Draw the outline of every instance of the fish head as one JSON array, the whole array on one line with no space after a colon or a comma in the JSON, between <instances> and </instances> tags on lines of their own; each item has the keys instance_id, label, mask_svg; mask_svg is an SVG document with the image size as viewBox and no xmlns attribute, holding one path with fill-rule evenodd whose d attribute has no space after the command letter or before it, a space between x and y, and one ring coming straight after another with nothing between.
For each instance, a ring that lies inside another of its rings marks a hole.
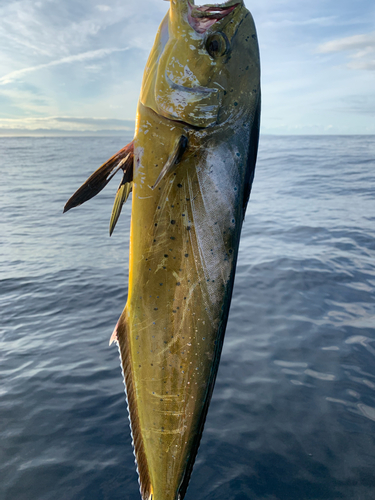
<instances>
[{"instance_id":1,"label":"fish head","mask_svg":"<svg viewBox=\"0 0 375 500\"><path fill-rule=\"evenodd\" d=\"M190 0L171 0L170 8L160 27L146 66L140 99L141 103L164 117L182 122L190 126L203 128L219 124L239 114L241 97L245 104L252 91L259 89L259 54L255 28L251 15L244 5L242 0L230 0L223 4L195 6Z\"/></svg>"}]
</instances>

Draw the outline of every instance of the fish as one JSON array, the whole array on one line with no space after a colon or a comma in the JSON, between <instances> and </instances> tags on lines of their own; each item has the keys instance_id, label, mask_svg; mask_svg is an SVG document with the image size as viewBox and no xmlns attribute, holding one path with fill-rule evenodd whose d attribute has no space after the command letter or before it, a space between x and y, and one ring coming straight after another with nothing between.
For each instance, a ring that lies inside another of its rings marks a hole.
<instances>
[{"instance_id":1,"label":"fish","mask_svg":"<svg viewBox=\"0 0 375 500\"><path fill-rule=\"evenodd\" d=\"M171 0L169 9L160 26L145 68L137 111L134 139L94 172L64 206L65 212L97 195L120 169L123 176L116 195L110 222L110 234L114 230L123 205L132 191L132 206L130 234L128 298L125 307L109 341L118 345L124 380L142 500L182 500L186 493L199 445L217 374L231 302L241 231L253 181L258 149L261 104L259 47L254 19L241 0L230 0L223 4L197 6L190 0Z\"/></svg>"}]
</instances>

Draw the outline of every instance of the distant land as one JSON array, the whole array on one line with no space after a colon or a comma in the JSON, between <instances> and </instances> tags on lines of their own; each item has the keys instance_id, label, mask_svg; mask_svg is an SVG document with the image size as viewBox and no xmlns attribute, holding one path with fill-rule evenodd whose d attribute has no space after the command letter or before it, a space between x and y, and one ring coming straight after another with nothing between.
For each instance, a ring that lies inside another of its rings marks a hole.
<instances>
[{"instance_id":1,"label":"distant land","mask_svg":"<svg viewBox=\"0 0 375 500\"><path fill-rule=\"evenodd\" d=\"M128 136L134 132L135 126L135 121L122 119L110 118L93 118L71 117L51 116L53 117L30 117L22 119L0 119L0 137L18 136L54 136Z\"/></svg>"},{"instance_id":2,"label":"distant land","mask_svg":"<svg viewBox=\"0 0 375 500\"><path fill-rule=\"evenodd\" d=\"M55 129L0 129L0 137L28 137L32 136L39 137L55 137L62 136L60 137L83 136L128 136L132 134L134 130L135 122L133 128L115 129L107 129L92 131L94 130L85 130L79 131L75 130Z\"/></svg>"}]
</instances>

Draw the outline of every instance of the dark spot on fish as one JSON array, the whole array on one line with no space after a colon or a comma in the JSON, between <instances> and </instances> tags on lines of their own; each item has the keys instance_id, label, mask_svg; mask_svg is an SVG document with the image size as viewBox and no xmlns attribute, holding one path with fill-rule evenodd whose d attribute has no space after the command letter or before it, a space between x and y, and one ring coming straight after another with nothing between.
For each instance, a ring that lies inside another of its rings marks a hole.
<instances>
[{"instance_id":1,"label":"dark spot on fish","mask_svg":"<svg viewBox=\"0 0 375 500\"><path fill-rule=\"evenodd\" d=\"M184 218L185 214L185 213L183 213L182 215Z\"/></svg>"},{"instance_id":2,"label":"dark spot on fish","mask_svg":"<svg viewBox=\"0 0 375 500\"><path fill-rule=\"evenodd\" d=\"M185 257L188 257L190 255L187 253L186 252Z\"/></svg>"},{"instance_id":3,"label":"dark spot on fish","mask_svg":"<svg viewBox=\"0 0 375 500\"><path fill-rule=\"evenodd\" d=\"M239 158L240 157L240 153L237 152L236 154Z\"/></svg>"},{"instance_id":4,"label":"dark spot on fish","mask_svg":"<svg viewBox=\"0 0 375 500\"><path fill-rule=\"evenodd\" d=\"M234 106L237 106L239 104L236 102L234 102Z\"/></svg>"},{"instance_id":5,"label":"dark spot on fish","mask_svg":"<svg viewBox=\"0 0 375 500\"><path fill-rule=\"evenodd\" d=\"M160 286L164 285L162 284L164 283L160 283Z\"/></svg>"},{"instance_id":6,"label":"dark spot on fish","mask_svg":"<svg viewBox=\"0 0 375 500\"><path fill-rule=\"evenodd\" d=\"M233 250L231 248L229 251L229 254L232 254Z\"/></svg>"},{"instance_id":7,"label":"dark spot on fish","mask_svg":"<svg viewBox=\"0 0 375 500\"><path fill-rule=\"evenodd\" d=\"M191 227L189 226L188 225L186 229L189 231L191 230Z\"/></svg>"},{"instance_id":8,"label":"dark spot on fish","mask_svg":"<svg viewBox=\"0 0 375 500\"><path fill-rule=\"evenodd\" d=\"M156 208L160 209L162 207L159 206Z\"/></svg>"},{"instance_id":9,"label":"dark spot on fish","mask_svg":"<svg viewBox=\"0 0 375 500\"><path fill-rule=\"evenodd\" d=\"M156 228L158 224L156 223L154 225ZM147 260L147 259L146 258L146 260Z\"/></svg>"},{"instance_id":10,"label":"dark spot on fish","mask_svg":"<svg viewBox=\"0 0 375 500\"><path fill-rule=\"evenodd\" d=\"M176 286L180 286L180 282L178 282L177 281Z\"/></svg>"},{"instance_id":11,"label":"dark spot on fish","mask_svg":"<svg viewBox=\"0 0 375 500\"><path fill-rule=\"evenodd\" d=\"M165 265L164 267L163 265L163 269L166 269Z\"/></svg>"},{"instance_id":12,"label":"dark spot on fish","mask_svg":"<svg viewBox=\"0 0 375 500\"><path fill-rule=\"evenodd\" d=\"M186 198L186 201L190 201L190 198Z\"/></svg>"},{"instance_id":13,"label":"dark spot on fish","mask_svg":"<svg viewBox=\"0 0 375 500\"><path fill-rule=\"evenodd\" d=\"M174 208L174 205L171 205L172 208Z\"/></svg>"},{"instance_id":14,"label":"dark spot on fish","mask_svg":"<svg viewBox=\"0 0 375 500\"><path fill-rule=\"evenodd\" d=\"M159 310L157 309L159 308L154 308L155 311Z\"/></svg>"},{"instance_id":15,"label":"dark spot on fish","mask_svg":"<svg viewBox=\"0 0 375 500\"><path fill-rule=\"evenodd\" d=\"M173 225L177 222L175 220L171 220L171 224Z\"/></svg>"},{"instance_id":16,"label":"dark spot on fish","mask_svg":"<svg viewBox=\"0 0 375 500\"><path fill-rule=\"evenodd\" d=\"M170 237L171 240L175 240L175 237L171 236L173 237Z\"/></svg>"},{"instance_id":17,"label":"dark spot on fish","mask_svg":"<svg viewBox=\"0 0 375 500\"><path fill-rule=\"evenodd\" d=\"M246 72L249 68L249 66L248 66L245 68Z\"/></svg>"},{"instance_id":18,"label":"dark spot on fish","mask_svg":"<svg viewBox=\"0 0 375 500\"><path fill-rule=\"evenodd\" d=\"M174 310L173 309L173 313L176 313L178 311Z\"/></svg>"},{"instance_id":19,"label":"dark spot on fish","mask_svg":"<svg viewBox=\"0 0 375 500\"><path fill-rule=\"evenodd\" d=\"M255 41L257 38L256 34L253 34L252 37Z\"/></svg>"},{"instance_id":20,"label":"dark spot on fish","mask_svg":"<svg viewBox=\"0 0 375 500\"><path fill-rule=\"evenodd\" d=\"M227 93L224 89L224 96L228 94Z\"/></svg>"},{"instance_id":21,"label":"dark spot on fish","mask_svg":"<svg viewBox=\"0 0 375 500\"><path fill-rule=\"evenodd\" d=\"M182 188L182 184L178 183L180 184L177 184L178 189L179 188Z\"/></svg>"},{"instance_id":22,"label":"dark spot on fish","mask_svg":"<svg viewBox=\"0 0 375 500\"><path fill-rule=\"evenodd\" d=\"M154 239L153 242L156 242L156 239Z\"/></svg>"},{"instance_id":23,"label":"dark spot on fish","mask_svg":"<svg viewBox=\"0 0 375 500\"><path fill-rule=\"evenodd\" d=\"M163 256L167 258L168 256L168 254L163 254L165 255Z\"/></svg>"}]
</instances>

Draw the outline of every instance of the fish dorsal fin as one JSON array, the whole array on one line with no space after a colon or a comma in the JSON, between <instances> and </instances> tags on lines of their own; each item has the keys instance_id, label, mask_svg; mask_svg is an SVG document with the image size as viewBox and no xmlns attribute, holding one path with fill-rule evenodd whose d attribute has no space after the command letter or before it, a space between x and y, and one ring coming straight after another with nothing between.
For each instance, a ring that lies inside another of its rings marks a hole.
<instances>
[{"instance_id":1,"label":"fish dorsal fin","mask_svg":"<svg viewBox=\"0 0 375 500\"><path fill-rule=\"evenodd\" d=\"M129 158L133 159L134 151L134 145L132 141L114 155L106 162L97 169L85 182L71 197L64 206L64 213L73 208L82 204L97 195L107 184L117 172L120 168L124 170L126 164L130 163Z\"/></svg>"},{"instance_id":2,"label":"fish dorsal fin","mask_svg":"<svg viewBox=\"0 0 375 500\"><path fill-rule=\"evenodd\" d=\"M163 178L173 170L175 166L180 162L183 155L188 145L188 139L185 135L181 135L177 142L171 155L162 169L155 183L152 187L152 189L155 189Z\"/></svg>"}]
</instances>

